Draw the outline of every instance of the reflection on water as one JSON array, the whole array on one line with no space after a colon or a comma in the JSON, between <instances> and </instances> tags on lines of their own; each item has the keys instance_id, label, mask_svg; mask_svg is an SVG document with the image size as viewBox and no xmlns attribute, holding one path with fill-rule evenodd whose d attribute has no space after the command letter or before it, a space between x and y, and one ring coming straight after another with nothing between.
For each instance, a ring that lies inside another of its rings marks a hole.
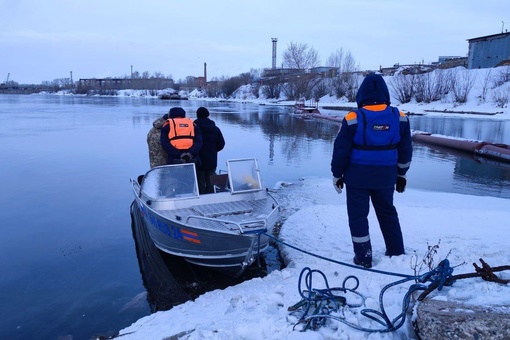
<instances>
[{"instance_id":1,"label":"reflection on water","mask_svg":"<svg viewBox=\"0 0 510 340\"><path fill-rule=\"evenodd\" d=\"M408 177L417 179L414 187L438 191L485 196L492 196L510 198L510 164L480 157L474 154L445 147L416 143L415 141L414 148L413 163ZM413 130L426 132L465 139L498 143L510 144L510 121L493 119L462 117L444 117L410 116L410 122Z\"/></svg>"},{"instance_id":2,"label":"reflection on water","mask_svg":"<svg viewBox=\"0 0 510 340\"><path fill-rule=\"evenodd\" d=\"M192 119L199 106L208 107L212 118L221 129L226 140L226 147L219 154L218 170L225 169L225 160L252 157L257 159L266 186L272 189L278 181L297 181L300 177L314 176L331 178L330 165L333 142L340 124L327 121L302 119L290 114L290 108L265 105L196 101L169 102L150 98L107 98L72 96L14 95L0 95L0 170L4 195L0 196L0 272L0 339L54 339L64 336L87 340L96 334L111 335L152 311L166 308L223 283L183 261L171 257L153 262L150 248L139 246L140 228L130 228L132 222L128 209L134 197L128 182L149 169L146 137L154 119L169 111L170 106L182 106ZM422 145L414 143L415 152L408 178L408 187L428 190L510 198L510 172L508 165L477 159L472 155ZM411 116L411 128L434 133L510 144L509 123L484 119L472 119ZM274 253L266 256L266 267L277 267ZM138 298L147 291L147 300Z\"/></svg>"},{"instance_id":3,"label":"reflection on water","mask_svg":"<svg viewBox=\"0 0 510 340\"><path fill-rule=\"evenodd\" d=\"M471 153L434 145L427 145L416 143L414 145L414 156L412 168L408 175L409 179L415 188L430 190L474 195L481 196L493 196L505 198L510 198L510 164L487 159L475 155Z\"/></svg>"},{"instance_id":4,"label":"reflection on water","mask_svg":"<svg viewBox=\"0 0 510 340\"><path fill-rule=\"evenodd\" d=\"M158 250L151 239L136 204L131 204L132 229L136 252L144 286L147 291L147 300L150 306L151 312L167 310L177 305L196 298L206 292L217 289L222 289L256 277L263 277L273 270L282 269L278 253L275 247L270 245L270 250L263 253L260 257L260 261L253 264L238 278L227 277L213 270L191 264L181 258L167 254Z\"/></svg>"},{"instance_id":5,"label":"reflection on water","mask_svg":"<svg viewBox=\"0 0 510 340\"><path fill-rule=\"evenodd\" d=\"M510 121L504 120L490 119L474 117L467 115L464 117L425 116L410 116L411 129L415 130L448 136L487 142L510 144Z\"/></svg>"}]
</instances>

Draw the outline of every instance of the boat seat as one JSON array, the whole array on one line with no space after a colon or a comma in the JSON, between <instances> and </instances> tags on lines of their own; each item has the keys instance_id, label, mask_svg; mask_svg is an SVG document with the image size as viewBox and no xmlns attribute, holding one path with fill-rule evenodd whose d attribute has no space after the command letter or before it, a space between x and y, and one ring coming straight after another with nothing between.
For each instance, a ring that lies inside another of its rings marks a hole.
<instances>
[{"instance_id":1,"label":"boat seat","mask_svg":"<svg viewBox=\"0 0 510 340\"><path fill-rule=\"evenodd\" d=\"M214 218L221 216L230 215L238 215L245 214L253 212L253 208L249 202L243 201L232 201L234 202L220 203L216 203L201 205L193 206L191 209L203 216Z\"/></svg>"},{"instance_id":2,"label":"boat seat","mask_svg":"<svg viewBox=\"0 0 510 340\"><path fill-rule=\"evenodd\" d=\"M210 181L215 193L218 192L223 192L228 190L228 174L215 174L210 176Z\"/></svg>"}]
</instances>

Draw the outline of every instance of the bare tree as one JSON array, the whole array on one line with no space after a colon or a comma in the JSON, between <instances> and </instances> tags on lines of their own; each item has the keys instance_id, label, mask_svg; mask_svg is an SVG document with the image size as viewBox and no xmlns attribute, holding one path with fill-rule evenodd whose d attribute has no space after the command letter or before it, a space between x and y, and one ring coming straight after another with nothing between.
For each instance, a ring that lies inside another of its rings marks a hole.
<instances>
[{"instance_id":1,"label":"bare tree","mask_svg":"<svg viewBox=\"0 0 510 340\"><path fill-rule=\"evenodd\" d=\"M357 69L355 60L350 51L348 51L345 56L342 63L341 68L341 73L351 73L356 71Z\"/></svg>"},{"instance_id":2,"label":"bare tree","mask_svg":"<svg viewBox=\"0 0 510 340\"><path fill-rule=\"evenodd\" d=\"M454 80L451 87L454 102L459 103L466 103L468 96L474 85L476 78L477 77L465 69L461 69L457 68L454 75Z\"/></svg>"},{"instance_id":3,"label":"bare tree","mask_svg":"<svg viewBox=\"0 0 510 340\"><path fill-rule=\"evenodd\" d=\"M318 83L313 89L312 91L312 95L315 100L315 101L319 101L320 98L328 94L330 86L328 86L328 79L321 79Z\"/></svg>"},{"instance_id":4,"label":"bare tree","mask_svg":"<svg viewBox=\"0 0 510 340\"><path fill-rule=\"evenodd\" d=\"M295 77L294 77L283 86L282 89L284 93L289 100L296 100L302 98L308 99L312 98L314 88L322 79L316 75L308 73L309 74L301 74Z\"/></svg>"},{"instance_id":5,"label":"bare tree","mask_svg":"<svg viewBox=\"0 0 510 340\"><path fill-rule=\"evenodd\" d=\"M505 83L510 81L510 66L504 66L498 68L498 72L497 75L494 80L494 88L504 84Z\"/></svg>"},{"instance_id":6,"label":"bare tree","mask_svg":"<svg viewBox=\"0 0 510 340\"><path fill-rule=\"evenodd\" d=\"M281 89L286 98L290 100L294 100L299 98L300 97L298 94L297 84L294 82L288 82L284 84L283 83Z\"/></svg>"},{"instance_id":7,"label":"bare tree","mask_svg":"<svg viewBox=\"0 0 510 340\"><path fill-rule=\"evenodd\" d=\"M228 78L225 78L225 80L221 82L221 86L222 92L227 98L231 96L237 89L243 85L246 85L250 83L250 74L248 73L244 73L237 76Z\"/></svg>"},{"instance_id":8,"label":"bare tree","mask_svg":"<svg viewBox=\"0 0 510 340\"><path fill-rule=\"evenodd\" d=\"M280 82L277 78L272 78L264 81L264 83L262 86L262 92L265 97L269 99L279 99L281 90L282 90L282 86Z\"/></svg>"},{"instance_id":9,"label":"bare tree","mask_svg":"<svg viewBox=\"0 0 510 340\"><path fill-rule=\"evenodd\" d=\"M249 73L252 79L260 79L262 76L264 70L262 69L257 69L251 68Z\"/></svg>"},{"instance_id":10,"label":"bare tree","mask_svg":"<svg viewBox=\"0 0 510 340\"><path fill-rule=\"evenodd\" d=\"M346 80L345 82L346 84L346 93L345 95L349 102L356 102L356 98L359 86L360 86L360 77L355 73L347 73L344 75Z\"/></svg>"},{"instance_id":11,"label":"bare tree","mask_svg":"<svg viewBox=\"0 0 510 340\"><path fill-rule=\"evenodd\" d=\"M507 106L510 100L510 86L508 85L506 86L500 86L500 87L493 90L492 94L492 98L493 102L497 105L497 107L503 108Z\"/></svg>"},{"instance_id":12,"label":"bare tree","mask_svg":"<svg viewBox=\"0 0 510 340\"><path fill-rule=\"evenodd\" d=\"M349 50L344 58L341 74L346 84L347 91L346 96L349 101L356 101L356 97L358 88L360 84L360 80L355 72L359 69L356 65L355 60Z\"/></svg>"},{"instance_id":13,"label":"bare tree","mask_svg":"<svg viewBox=\"0 0 510 340\"><path fill-rule=\"evenodd\" d=\"M187 76L182 84L188 87L195 87L196 85L195 77L191 76Z\"/></svg>"},{"instance_id":14,"label":"bare tree","mask_svg":"<svg viewBox=\"0 0 510 340\"><path fill-rule=\"evenodd\" d=\"M51 81L42 81L42 83L41 84L50 88L55 92L64 89L68 89L73 87L73 84L70 78L57 78ZM13 85L18 84L9 80L9 85Z\"/></svg>"},{"instance_id":15,"label":"bare tree","mask_svg":"<svg viewBox=\"0 0 510 340\"><path fill-rule=\"evenodd\" d=\"M359 84L358 78L355 74L357 68L355 65L355 61L352 55L349 51L344 54L342 50L337 50L337 52L333 54L335 55L330 57L330 62L336 62L339 67L338 74L333 82L332 87L333 87L332 92L334 92L337 98L340 98L344 96L348 98L349 101L353 101L355 98L357 92L357 88ZM340 55L343 57L339 60Z\"/></svg>"},{"instance_id":16,"label":"bare tree","mask_svg":"<svg viewBox=\"0 0 510 340\"><path fill-rule=\"evenodd\" d=\"M453 81L452 74L449 70L436 70L424 74L416 75L415 87L414 88L415 98L417 102L423 102L428 103L446 98L452 86Z\"/></svg>"},{"instance_id":17,"label":"bare tree","mask_svg":"<svg viewBox=\"0 0 510 340\"><path fill-rule=\"evenodd\" d=\"M222 97L221 96L221 91L220 82L218 81L214 81L214 79L211 79L211 82L208 83L206 89L206 93L207 97L216 98Z\"/></svg>"},{"instance_id":18,"label":"bare tree","mask_svg":"<svg viewBox=\"0 0 510 340\"><path fill-rule=\"evenodd\" d=\"M153 76L151 77L156 78L165 78L164 74L161 72L154 72Z\"/></svg>"},{"instance_id":19,"label":"bare tree","mask_svg":"<svg viewBox=\"0 0 510 340\"><path fill-rule=\"evenodd\" d=\"M485 103L487 99L487 94L491 83L492 75L492 68L488 68L490 69L486 69L486 71L484 75L480 78L477 84L477 87L480 93L479 100L481 103Z\"/></svg>"},{"instance_id":20,"label":"bare tree","mask_svg":"<svg viewBox=\"0 0 510 340\"><path fill-rule=\"evenodd\" d=\"M414 87L415 75L406 75L399 73L393 76L389 83L391 92L394 98L396 98L401 104L408 103L412 100L414 93Z\"/></svg>"},{"instance_id":21,"label":"bare tree","mask_svg":"<svg viewBox=\"0 0 510 340\"><path fill-rule=\"evenodd\" d=\"M344 59L344 53L343 48L339 48L341 49L338 49L329 56L328 60L326 65L330 67L334 67L338 69L340 71L342 67Z\"/></svg>"},{"instance_id":22,"label":"bare tree","mask_svg":"<svg viewBox=\"0 0 510 340\"><path fill-rule=\"evenodd\" d=\"M298 43L291 42L286 50L284 51L283 56L284 65L288 68L293 68L301 70L304 70L318 66L320 62L320 59L316 50L306 44Z\"/></svg>"},{"instance_id":23,"label":"bare tree","mask_svg":"<svg viewBox=\"0 0 510 340\"><path fill-rule=\"evenodd\" d=\"M415 85L415 98L418 103L425 102L430 102L430 100L427 96L428 92L426 89L429 87L430 79L430 73L423 75L417 75Z\"/></svg>"}]
</instances>

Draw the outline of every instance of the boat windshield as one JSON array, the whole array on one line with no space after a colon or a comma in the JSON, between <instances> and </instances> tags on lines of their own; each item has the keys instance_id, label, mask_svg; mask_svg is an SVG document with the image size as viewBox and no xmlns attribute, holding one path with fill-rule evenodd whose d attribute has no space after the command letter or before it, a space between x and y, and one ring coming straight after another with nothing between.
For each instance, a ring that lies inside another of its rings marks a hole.
<instances>
[{"instance_id":1,"label":"boat windshield","mask_svg":"<svg viewBox=\"0 0 510 340\"><path fill-rule=\"evenodd\" d=\"M142 184L142 191L149 197L155 200L173 198L183 198L198 197L198 188L195 169L195 165L191 162L186 164L169 165L156 167L149 171L144 177Z\"/></svg>"},{"instance_id":2,"label":"boat windshield","mask_svg":"<svg viewBox=\"0 0 510 340\"><path fill-rule=\"evenodd\" d=\"M253 191L258 191L262 189L262 185L258 165L256 159L239 159L237 160L228 160L227 164L229 176L230 186L232 193L246 192Z\"/></svg>"}]
</instances>

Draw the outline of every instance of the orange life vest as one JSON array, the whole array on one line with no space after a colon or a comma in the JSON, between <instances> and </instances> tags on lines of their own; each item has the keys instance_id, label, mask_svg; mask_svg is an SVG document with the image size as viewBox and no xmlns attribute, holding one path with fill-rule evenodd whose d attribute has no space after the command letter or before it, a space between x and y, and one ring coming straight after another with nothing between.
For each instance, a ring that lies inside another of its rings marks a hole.
<instances>
[{"instance_id":1,"label":"orange life vest","mask_svg":"<svg viewBox=\"0 0 510 340\"><path fill-rule=\"evenodd\" d=\"M185 150L190 148L193 144L193 139L195 135L194 124L192 120L188 118L175 118L171 119L168 119L167 122L169 125L169 132L168 136L171 145L180 150Z\"/></svg>"}]
</instances>

